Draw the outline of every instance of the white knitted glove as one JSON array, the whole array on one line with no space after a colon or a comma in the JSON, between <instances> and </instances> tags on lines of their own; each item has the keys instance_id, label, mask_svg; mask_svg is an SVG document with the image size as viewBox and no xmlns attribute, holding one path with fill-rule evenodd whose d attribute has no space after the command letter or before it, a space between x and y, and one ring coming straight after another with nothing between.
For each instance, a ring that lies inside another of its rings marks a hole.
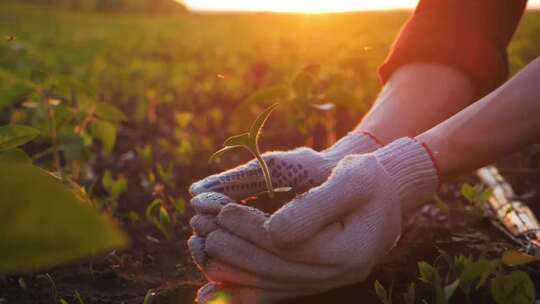
<instances>
[{"instance_id":1,"label":"white knitted glove","mask_svg":"<svg viewBox=\"0 0 540 304\"><path fill-rule=\"evenodd\" d=\"M211 283L201 289L198 296L199 303L207 303L222 289L230 294L232 304L273 303L284 299L321 292L365 279L373 266L394 246L400 235L402 210L414 208L430 197L436 190L438 181L436 169L428 151L423 145L412 139L405 138L396 141L370 154L348 156L339 162L326 182L295 199L270 216L250 207L232 203L231 199L219 194L208 194L195 197L191 203L200 215L192 223L196 235L188 241L193 258L210 281L229 284L230 289Z\"/></svg>"},{"instance_id":2,"label":"white knitted glove","mask_svg":"<svg viewBox=\"0 0 540 304\"><path fill-rule=\"evenodd\" d=\"M294 191L298 192L320 184L328 178L333 167L344 157L349 154L366 153L372 152L381 146L376 141L369 133L358 131L353 131L329 148L319 153L306 147L284 152L269 152L262 155L269 168L273 182L275 187L292 187ZM260 193L266 189L263 173L257 161L253 160L245 164L219 174L210 176L193 184L190 188L190 192L194 195L206 192L219 192L235 199L242 199Z\"/></svg>"}]
</instances>

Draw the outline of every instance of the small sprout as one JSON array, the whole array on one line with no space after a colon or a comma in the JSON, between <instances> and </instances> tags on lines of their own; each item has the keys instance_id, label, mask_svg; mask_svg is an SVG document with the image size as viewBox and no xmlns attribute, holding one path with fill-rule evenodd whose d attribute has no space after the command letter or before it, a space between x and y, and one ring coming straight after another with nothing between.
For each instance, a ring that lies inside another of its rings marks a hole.
<instances>
[{"instance_id":1,"label":"small sprout","mask_svg":"<svg viewBox=\"0 0 540 304\"><path fill-rule=\"evenodd\" d=\"M36 276L36 278L41 279L47 280L49 284L51 289L51 295L53 303L57 303L59 301L58 290L55 282L51 275L48 273L44 274L40 274Z\"/></svg>"},{"instance_id":2,"label":"small sprout","mask_svg":"<svg viewBox=\"0 0 540 304\"><path fill-rule=\"evenodd\" d=\"M114 201L118 200L122 194L126 192L128 188L128 183L127 179L123 177L113 178L112 174L108 169L104 174L102 178L102 184L105 189L111 196Z\"/></svg>"},{"instance_id":3,"label":"small sprout","mask_svg":"<svg viewBox=\"0 0 540 304\"><path fill-rule=\"evenodd\" d=\"M174 170L172 162L165 167L162 164L158 163L156 167L157 172L160 179L165 184L172 189L174 189L175 188L175 184L173 179L174 175Z\"/></svg>"},{"instance_id":4,"label":"small sprout","mask_svg":"<svg viewBox=\"0 0 540 304\"><path fill-rule=\"evenodd\" d=\"M407 290L407 292L402 294L403 295L403 299L405 304L414 304L416 301L416 296L415 283L413 282L411 282Z\"/></svg>"},{"instance_id":5,"label":"small sprout","mask_svg":"<svg viewBox=\"0 0 540 304\"><path fill-rule=\"evenodd\" d=\"M169 232L171 224L171 219L167 210L164 205L163 200L159 199L154 199L149 205L146 209L145 215L147 220L148 220L168 239L171 237Z\"/></svg>"},{"instance_id":6,"label":"small sprout","mask_svg":"<svg viewBox=\"0 0 540 304\"><path fill-rule=\"evenodd\" d=\"M380 302L384 304L390 304L392 303L391 296L391 292L392 291L388 292L387 291L381 283L377 280L375 280L374 283L374 289L377 296Z\"/></svg>"},{"instance_id":7,"label":"small sprout","mask_svg":"<svg viewBox=\"0 0 540 304\"><path fill-rule=\"evenodd\" d=\"M79 292L77 291L79 290L75 290L74 294L76 299L77 299L78 303L79 304L85 304Z\"/></svg>"},{"instance_id":8,"label":"small sprout","mask_svg":"<svg viewBox=\"0 0 540 304\"><path fill-rule=\"evenodd\" d=\"M209 161L211 162L226 152L238 148L244 148L251 152L258 162L263 172L269 196L273 198L276 191L273 186L269 169L260 152L258 141L261 131L269 116L277 106L279 104L273 104L259 115L251 127L249 132L244 133L240 135L232 136L225 140L223 148L216 152L211 156ZM287 188L278 190L282 191Z\"/></svg>"},{"instance_id":9,"label":"small sprout","mask_svg":"<svg viewBox=\"0 0 540 304\"><path fill-rule=\"evenodd\" d=\"M155 292L154 292L150 290L149 290L145 296L143 302L143 304L151 304L153 301L155 296Z\"/></svg>"}]
</instances>

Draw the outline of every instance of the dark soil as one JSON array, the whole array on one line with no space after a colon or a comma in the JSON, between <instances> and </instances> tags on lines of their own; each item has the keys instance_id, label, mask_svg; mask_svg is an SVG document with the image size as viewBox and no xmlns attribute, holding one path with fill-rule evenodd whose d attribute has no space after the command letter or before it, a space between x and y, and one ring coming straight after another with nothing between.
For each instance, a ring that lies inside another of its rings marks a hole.
<instances>
[{"instance_id":1,"label":"dark soil","mask_svg":"<svg viewBox=\"0 0 540 304\"><path fill-rule=\"evenodd\" d=\"M192 211L188 210L185 215L177 217L178 223L170 240L166 240L153 226L145 222L131 223L125 219L121 223L131 239L130 247L122 251L56 268L48 271L54 280L58 294L58 300L49 281L34 275L0 277L0 303L19 304L58 303L60 297L71 303L79 303L75 297L75 291L79 292L85 304L141 304L148 291L155 292L154 304L168 304L193 303L197 288L203 285L205 281L192 262L185 243L190 233L188 222ZM379 303L373 291L373 281L377 278L385 287L393 283L395 294L403 292L411 281L416 281L418 298L426 298L430 303L433 296L429 287L418 282L417 262L423 260L431 262L437 257L439 248L453 255L463 254L476 256L499 257L504 249L515 246L503 233L496 229L486 220L473 220L464 212L465 204L458 196L459 182L446 187L443 192L444 199L451 207L450 215L445 215L432 206L428 206L409 218L398 246L376 268L365 282L319 295L288 301L289 304L313 303ZM134 210L140 214L144 214L144 209L152 197L139 187L138 174L140 168L137 160L127 161L121 156L133 149L130 143L151 140L153 129L145 136L132 132L126 125L126 131L120 139L117 151L113 157L103 159L97 172L106 168L123 173L130 178L130 191L122 197L118 213ZM537 189L540 175L537 155L529 153L501 164L520 194L525 194L527 203L538 203ZM195 159L189 169L177 173L176 182L187 199L186 189L192 181L211 173L205 159ZM540 267L534 265L526 268L536 285L540 291ZM472 303L491 303L488 290L476 293ZM402 303L396 296L396 303ZM462 303L457 298L455 303Z\"/></svg>"}]
</instances>

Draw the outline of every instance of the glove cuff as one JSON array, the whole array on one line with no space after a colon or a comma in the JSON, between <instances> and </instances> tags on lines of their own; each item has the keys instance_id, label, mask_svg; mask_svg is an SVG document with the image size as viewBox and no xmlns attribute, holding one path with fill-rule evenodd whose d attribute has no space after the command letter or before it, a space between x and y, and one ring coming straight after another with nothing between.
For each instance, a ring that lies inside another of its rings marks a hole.
<instances>
[{"instance_id":1,"label":"glove cuff","mask_svg":"<svg viewBox=\"0 0 540 304\"><path fill-rule=\"evenodd\" d=\"M330 168L332 168L343 158L348 155L370 153L382 147L383 145L378 139L369 132L355 130L350 132L339 140L331 147L321 152L323 156L327 161Z\"/></svg>"},{"instance_id":2,"label":"glove cuff","mask_svg":"<svg viewBox=\"0 0 540 304\"><path fill-rule=\"evenodd\" d=\"M402 201L402 207L405 211L413 209L423 203L433 195L437 190L439 181L437 169L434 161L428 149L423 144L412 138L401 138L374 153L379 162L392 179L396 184Z\"/></svg>"}]
</instances>

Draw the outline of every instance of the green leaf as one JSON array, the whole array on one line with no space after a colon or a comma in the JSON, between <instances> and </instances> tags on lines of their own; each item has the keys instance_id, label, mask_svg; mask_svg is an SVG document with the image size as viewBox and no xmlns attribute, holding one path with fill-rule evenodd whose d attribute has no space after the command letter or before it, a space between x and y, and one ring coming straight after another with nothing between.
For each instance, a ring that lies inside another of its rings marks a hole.
<instances>
[{"instance_id":1,"label":"green leaf","mask_svg":"<svg viewBox=\"0 0 540 304\"><path fill-rule=\"evenodd\" d=\"M65 262L106 252L113 249L123 247L126 242L124 235L108 217L100 214L88 204L83 203L78 197L59 180L42 170L28 163L0 161L0 172L9 172L9 174L0 174L0 243L0 272L17 272L34 271L58 265Z\"/></svg>"},{"instance_id":2,"label":"green leaf","mask_svg":"<svg viewBox=\"0 0 540 304\"><path fill-rule=\"evenodd\" d=\"M491 283L491 295L497 304L533 304L535 301L535 292L534 285L527 273L522 271L514 271L507 275L499 275L494 278Z\"/></svg>"},{"instance_id":3,"label":"green leaf","mask_svg":"<svg viewBox=\"0 0 540 304\"><path fill-rule=\"evenodd\" d=\"M33 89L29 86L21 84L10 85L10 86L6 88L0 88L0 111L7 107L8 107L18 102L22 101L29 95L33 92Z\"/></svg>"},{"instance_id":4,"label":"green leaf","mask_svg":"<svg viewBox=\"0 0 540 304\"><path fill-rule=\"evenodd\" d=\"M480 198L479 198L481 202L488 202L491 197L493 194L493 189L487 189L481 193Z\"/></svg>"},{"instance_id":5,"label":"green leaf","mask_svg":"<svg viewBox=\"0 0 540 304\"><path fill-rule=\"evenodd\" d=\"M502 256L502 263L508 266L519 266L531 263L540 260L540 258L523 253L512 249L509 249L504 252Z\"/></svg>"},{"instance_id":6,"label":"green leaf","mask_svg":"<svg viewBox=\"0 0 540 304\"><path fill-rule=\"evenodd\" d=\"M175 200L173 206L178 213L183 215L185 213L186 207L186 203L183 197L179 197L176 201Z\"/></svg>"},{"instance_id":7,"label":"green leaf","mask_svg":"<svg viewBox=\"0 0 540 304\"><path fill-rule=\"evenodd\" d=\"M148 144L147 144L139 152L147 167L151 168L153 163L153 153L152 146Z\"/></svg>"},{"instance_id":8,"label":"green leaf","mask_svg":"<svg viewBox=\"0 0 540 304\"><path fill-rule=\"evenodd\" d=\"M113 180L112 173L108 170L106 170L102 178L102 184L105 189L109 192L110 192L112 188L114 183L114 178Z\"/></svg>"},{"instance_id":9,"label":"green leaf","mask_svg":"<svg viewBox=\"0 0 540 304\"><path fill-rule=\"evenodd\" d=\"M168 227L169 226L171 222L169 214L166 208L162 205L159 209L159 219L162 224L164 227Z\"/></svg>"},{"instance_id":10,"label":"green leaf","mask_svg":"<svg viewBox=\"0 0 540 304\"><path fill-rule=\"evenodd\" d=\"M449 284L444 287L444 292L446 300L447 301L449 301L452 297L455 292L455 291L459 285L459 279L458 279L453 282L454 283Z\"/></svg>"},{"instance_id":11,"label":"green leaf","mask_svg":"<svg viewBox=\"0 0 540 304\"><path fill-rule=\"evenodd\" d=\"M420 279L425 282L431 285L435 288L436 296L436 304L445 304L447 303L445 291L442 286L442 281L439 273L437 269L428 263L424 261L418 262L418 267L420 274Z\"/></svg>"},{"instance_id":12,"label":"green leaf","mask_svg":"<svg viewBox=\"0 0 540 304\"><path fill-rule=\"evenodd\" d=\"M95 105L95 114L99 116L99 117L103 119L114 123L118 123L126 120L126 117L124 113L113 105L109 103L101 102L96 102Z\"/></svg>"},{"instance_id":13,"label":"green leaf","mask_svg":"<svg viewBox=\"0 0 540 304\"><path fill-rule=\"evenodd\" d=\"M404 301L405 304L415 304L416 300L415 287L415 283L413 282L411 282L408 288L406 293L403 293L403 297Z\"/></svg>"},{"instance_id":14,"label":"green leaf","mask_svg":"<svg viewBox=\"0 0 540 304\"><path fill-rule=\"evenodd\" d=\"M434 196L435 203L435 207L440 211L445 214L448 214L450 211L448 204L444 201L437 195Z\"/></svg>"},{"instance_id":15,"label":"green leaf","mask_svg":"<svg viewBox=\"0 0 540 304\"><path fill-rule=\"evenodd\" d=\"M79 290L75 290L74 293L76 300L77 298L78 304L84 304L84 302L79 292L77 291Z\"/></svg>"},{"instance_id":16,"label":"green leaf","mask_svg":"<svg viewBox=\"0 0 540 304\"><path fill-rule=\"evenodd\" d=\"M258 142L258 138L261 132L261 130L264 125L269 117L269 116L275 109L279 104L275 103L277 104L274 104L269 107L259 115L252 125L249 134L250 138L255 144Z\"/></svg>"},{"instance_id":17,"label":"green leaf","mask_svg":"<svg viewBox=\"0 0 540 304\"><path fill-rule=\"evenodd\" d=\"M424 261L420 261L419 263L418 261L418 267L420 275L420 279L425 282L435 286L435 285L440 283L440 276L437 269L428 263Z\"/></svg>"},{"instance_id":18,"label":"green leaf","mask_svg":"<svg viewBox=\"0 0 540 304\"><path fill-rule=\"evenodd\" d=\"M41 84L47 81L49 77L49 75L45 72L41 70L32 70L29 77L32 82L36 84Z\"/></svg>"},{"instance_id":19,"label":"green leaf","mask_svg":"<svg viewBox=\"0 0 540 304\"><path fill-rule=\"evenodd\" d=\"M151 222L167 239L170 237L169 230L170 222L170 218L168 212L165 207L163 201L160 199L154 199L149 205L146 209L145 214L147 220ZM157 213L155 216L154 212L157 208Z\"/></svg>"},{"instance_id":20,"label":"green leaf","mask_svg":"<svg viewBox=\"0 0 540 304\"><path fill-rule=\"evenodd\" d=\"M243 134L232 136L228 138L224 141L224 145L225 147L230 146L245 146L249 147L250 145L250 133L243 133Z\"/></svg>"},{"instance_id":21,"label":"green leaf","mask_svg":"<svg viewBox=\"0 0 540 304\"><path fill-rule=\"evenodd\" d=\"M31 127L19 125L9 125L0 127L0 151L6 150L10 149L15 148L28 142L32 140L41 133L36 129Z\"/></svg>"},{"instance_id":22,"label":"green leaf","mask_svg":"<svg viewBox=\"0 0 540 304\"><path fill-rule=\"evenodd\" d=\"M105 121L97 121L92 124L91 130L92 136L100 140L106 153L109 154L111 153L114 147L116 141L117 133L117 129L115 125L109 122Z\"/></svg>"},{"instance_id":23,"label":"green leaf","mask_svg":"<svg viewBox=\"0 0 540 304\"><path fill-rule=\"evenodd\" d=\"M238 145L236 146L228 146L221 149L212 154L209 159L209 163L213 162L214 161L226 152L237 148L242 148L243 146Z\"/></svg>"},{"instance_id":24,"label":"green leaf","mask_svg":"<svg viewBox=\"0 0 540 304\"><path fill-rule=\"evenodd\" d=\"M17 148L13 149L7 150L0 152L0 161L15 162L25 162L30 163L31 161L30 157L22 150Z\"/></svg>"},{"instance_id":25,"label":"green leaf","mask_svg":"<svg viewBox=\"0 0 540 304\"><path fill-rule=\"evenodd\" d=\"M121 195L127 191L128 187L128 182L126 178L123 177L119 177L121 178L116 179L113 184L111 190L111 197L115 200L117 200Z\"/></svg>"},{"instance_id":26,"label":"green leaf","mask_svg":"<svg viewBox=\"0 0 540 304\"><path fill-rule=\"evenodd\" d=\"M172 163L169 163L166 168L166 170L159 162L156 167L159 178L168 186L174 189L175 185L173 181L174 169Z\"/></svg>"},{"instance_id":27,"label":"green leaf","mask_svg":"<svg viewBox=\"0 0 540 304\"><path fill-rule=\"evenodd\" d=\"M498 266L498 261L496 260L479 259L478 261L468 263L463 266L464 267L459 277L459 284L461 288L465 294L469 294L471 290L473 284L478 278L479 280L477 287L481 287L490 274L494 272Z\"/></svg>"},{"instance_id":28,"label":"green leaf","mask_svg":"<svg viewBox=\"0 0 540 304\"><path fill-rule=\"evenodd\" d=\"M473 202L475 199L479 191L477 185L473 186L467 183L465 184L463 184L461 188L461 193L469 202Z\"/></svg>"},{"instance_id":29,"label":"green leaf","mask_svg":"<svg viewBox=\"0 0 540 304\"><path fill-rule=\"evenodd\" d=\"M149 219L153 218L154 217L153 212L154 209L162 205L163 203L164 202L160 199L154 199L147 207L145 213L146 218Z\"/></svg>"},{"instance_id":30,"label":"green leaf","mask_svg":"<svg viewBox=\"0 0 540 304\"><path fill-rule=\"evenodd\" d=\"M153 300L155 296L155 293L150 290L146 293L146 294L143 301L143 304L152 304Z\"/></svg>"},{"instance_id":31,"label":"green leaf","mask_svg":"<svg viewBox=\"0 0 540 304\"><path fill-rule=\"evenodd\" d=\"M389 304L388 295L386 290L378 280L375 280L374 282L374 286L375 292L380 302L382 302L384 304Z\"/></svg>"},{"instance_id":32,"label":"green leaf","mask_svg":"<svg viewBox=\"0 0 540 304\"><path fill-rule=\"evenodd\" d=\"M194 114L192 112L184 111L185 112L181 112L175 113L175 121L177 125L178 128L183 129L187 128L194 118Z\"/></svg>"}]
</instances>

